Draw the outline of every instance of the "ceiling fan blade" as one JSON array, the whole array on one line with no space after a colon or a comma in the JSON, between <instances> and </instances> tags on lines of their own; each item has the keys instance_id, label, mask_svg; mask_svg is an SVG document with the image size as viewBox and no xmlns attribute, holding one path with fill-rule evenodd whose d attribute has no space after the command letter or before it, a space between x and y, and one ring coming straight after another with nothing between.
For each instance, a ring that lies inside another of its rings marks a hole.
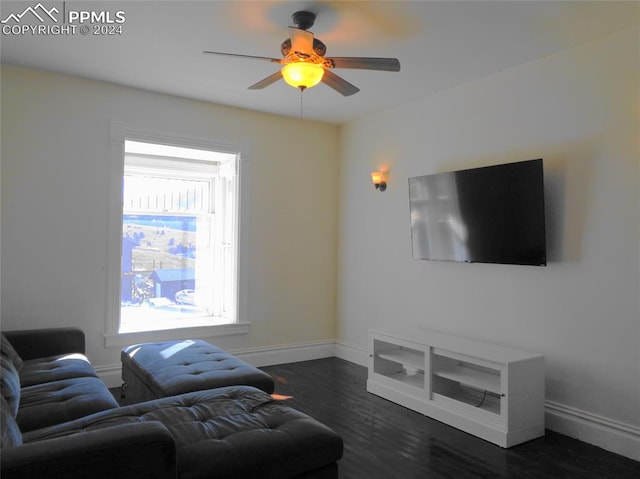
<instances>
[{"instance_id":1,"label":"ceiling fan blade","mask_svg":"<svg viewBox=\"0 0 640 479\"><path fill-rule=\"evenodd\" d=\"M349 96L354 94L360 91L359 88L348 82L342 78L335 74L329 70L325 69L324 76L323 74L322 82L344 96Z\"/></svg>"},{"instance_id":2,"label":"ceiling fan blade","mask_svg":"<svg viewBox=\"0 0 640 479\"><path fill-rule=\"evenodd\" d=\"M313 53L313 41L314 37L313 33L294 27L289 27L291 46L291 51L298 54L303 57L310 57Z\"/></svg>"},{"instance_id":3,"label":"ceiling fan blade","mask_svg":"<svg viewBox=\"0 0 640 479\"><path fill-rule=\"evenodd\" d=\"M206 54L211 54L225 56L237 57L251 59L256 59L260 60L269 61L273 63L279 63L277 64L283 63L282 59L268 57L258 56L247 55L221 52L207 51L202 52Z\"/></svg>"},{"instance_id":4,"label":"ceiling fan blade","mask_svg":"<svg viewBox=\"0 0 640 479\"><path fill-rule=\"evenodd\" d=\"M262 89L274 83L282 78L281 70L278 71L271 75L267 77L248 87L248 89L256 90L257 89Z\"/></svg>"},{"instance_id":5,"label":"ceiling fan blade","mask_svg":"<svg viewBox=\"0 0 640 479\"><path fill-rule=\"evenodd\" d=\"M400 71L400 63L398 59L394 58L357 57L333 57L324 59L330 62L334 68L359 69L397 72Z\"/></svg>"}]
</instances>

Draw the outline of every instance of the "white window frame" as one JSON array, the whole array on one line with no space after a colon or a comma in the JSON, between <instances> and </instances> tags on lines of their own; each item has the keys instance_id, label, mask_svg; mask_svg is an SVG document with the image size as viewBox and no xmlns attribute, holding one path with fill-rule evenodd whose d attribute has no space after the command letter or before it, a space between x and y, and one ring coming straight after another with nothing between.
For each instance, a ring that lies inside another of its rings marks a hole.
<instances>
[{"instance_id":1,"label":"white window frame","mask_svg":"<svg viewBox=\"0 0 640 479\"><path fill-rule=\"evenodd\" d=\"M111 162L108 200L106 290L105 347L119 347L140 342L174 339L197 338L242 334L248 333L250 323L246 320L247 316L247 293L248 289L247 266L247 247L248 217L249 147L247 142L231 143L222 141L182 136L131 128L121 122L112 120L110 124ZM123 214L122 195L122 185L125 161L125 139L136 141L207 150L236 154L238 158L237 186L236 184L238 220L236 245L237 249L235 322L216 325L178 328L166 330L119 333L121 285L122 225Z\"/></svg>"}]
</instances>

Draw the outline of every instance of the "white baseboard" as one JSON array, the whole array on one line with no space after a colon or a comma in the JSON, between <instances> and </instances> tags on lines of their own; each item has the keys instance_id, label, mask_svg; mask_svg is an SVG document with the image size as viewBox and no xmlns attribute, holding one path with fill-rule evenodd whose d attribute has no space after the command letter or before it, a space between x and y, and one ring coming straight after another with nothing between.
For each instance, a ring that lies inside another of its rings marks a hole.
<instances>
[{"instance_id":1,"label":"white baseboard","mask_svg":"<svg viewBox=\"0 0 640 479\"><path fill-rule=\"evenodd\" d=\"M640 462L640 428L613 420L551 401L545 401L545 424L546 428L559 433L599 447L606 450Z\"/></svg>"},{"instance_id":2,"label":"white baseboard","mask_svg":"<svg viewBox=\"0 0 640 479\"><path fill-rule=\"evenodd\" d=\"M640 428L613 420L551 401L545 401L545 428L638 461L640 461ZM257 367L319 359L330 357L336 357L366 367L368 363L368 352L357 345L329 340L328 341L301 343L269 347L229 350L230 353ZM95 367L97 373L109 388L121 386L121 363Z\"/></svg>"},{"instance_id":3,"label":"white baseboard","mask_svg":"<svg viewBox=\"0 0 640 479\"><path fill-rule=\"evenodd\" d=\"M332 339L327 341L302 343L267 347L229 350L228 352L257 367L319 359L336 356L335 352L336 344Z\"/></svg>"},{"instance_id":4,"label":"white baseboard","mask_svg":"<svg viewBox=\"0 0 640 479\"><path fill-rule=\"evenodd\" d=\"M368 351L361 348L361 347L351 344L343 342L338 341L335 345L335 356L341 359L366 367L368 367Z\"/></svg>"},{"instance_id":5,"label":"white baseboard","mask_svg":"<svg viewBox=\"0 0 640 479\"><path fill-rule=\"evenodd\" d=\"M122 367L121 362L117 364L97 366L93 366L100 379L106 384L108 388L113 388L122 386L122 380L121 375Z\"/></svg>"}]
</instances>

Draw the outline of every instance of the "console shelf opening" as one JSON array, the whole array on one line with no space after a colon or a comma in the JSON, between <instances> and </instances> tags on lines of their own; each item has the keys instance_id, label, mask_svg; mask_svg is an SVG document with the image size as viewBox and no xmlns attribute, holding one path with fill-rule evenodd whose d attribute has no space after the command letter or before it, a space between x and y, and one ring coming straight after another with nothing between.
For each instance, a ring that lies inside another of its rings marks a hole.
<instances>
[{"instance_id":1,"label":"console shelf opening","mask_svg":"<svg viewBox=\"0 0 640 479\"><path fill-rule=\"evenodd\" d=\"M425 351L412 343L408 341L391 342L375 339L372 354L373 370L380 375L406 385L423 390L425 389Z\"/></svg>"}]
</instances>

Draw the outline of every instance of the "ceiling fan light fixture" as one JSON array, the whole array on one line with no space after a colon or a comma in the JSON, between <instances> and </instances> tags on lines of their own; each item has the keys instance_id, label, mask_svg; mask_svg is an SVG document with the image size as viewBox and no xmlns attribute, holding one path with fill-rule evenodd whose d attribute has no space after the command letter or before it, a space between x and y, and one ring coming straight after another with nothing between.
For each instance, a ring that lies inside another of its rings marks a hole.
<instances>
[{"instance_id":1,"label":"ceiling fan light fixture","mask_svg":"<svg viewBox=\"0 0 640 479\"><path fill-rule=\"evenodd\" d=\"M324 73L324 68L321 64L302 61L288 63L281 68L281 72L282 76L286 83L295 88L306 89L317 85L322 80Z\"/></svg>"}]
</instances>

